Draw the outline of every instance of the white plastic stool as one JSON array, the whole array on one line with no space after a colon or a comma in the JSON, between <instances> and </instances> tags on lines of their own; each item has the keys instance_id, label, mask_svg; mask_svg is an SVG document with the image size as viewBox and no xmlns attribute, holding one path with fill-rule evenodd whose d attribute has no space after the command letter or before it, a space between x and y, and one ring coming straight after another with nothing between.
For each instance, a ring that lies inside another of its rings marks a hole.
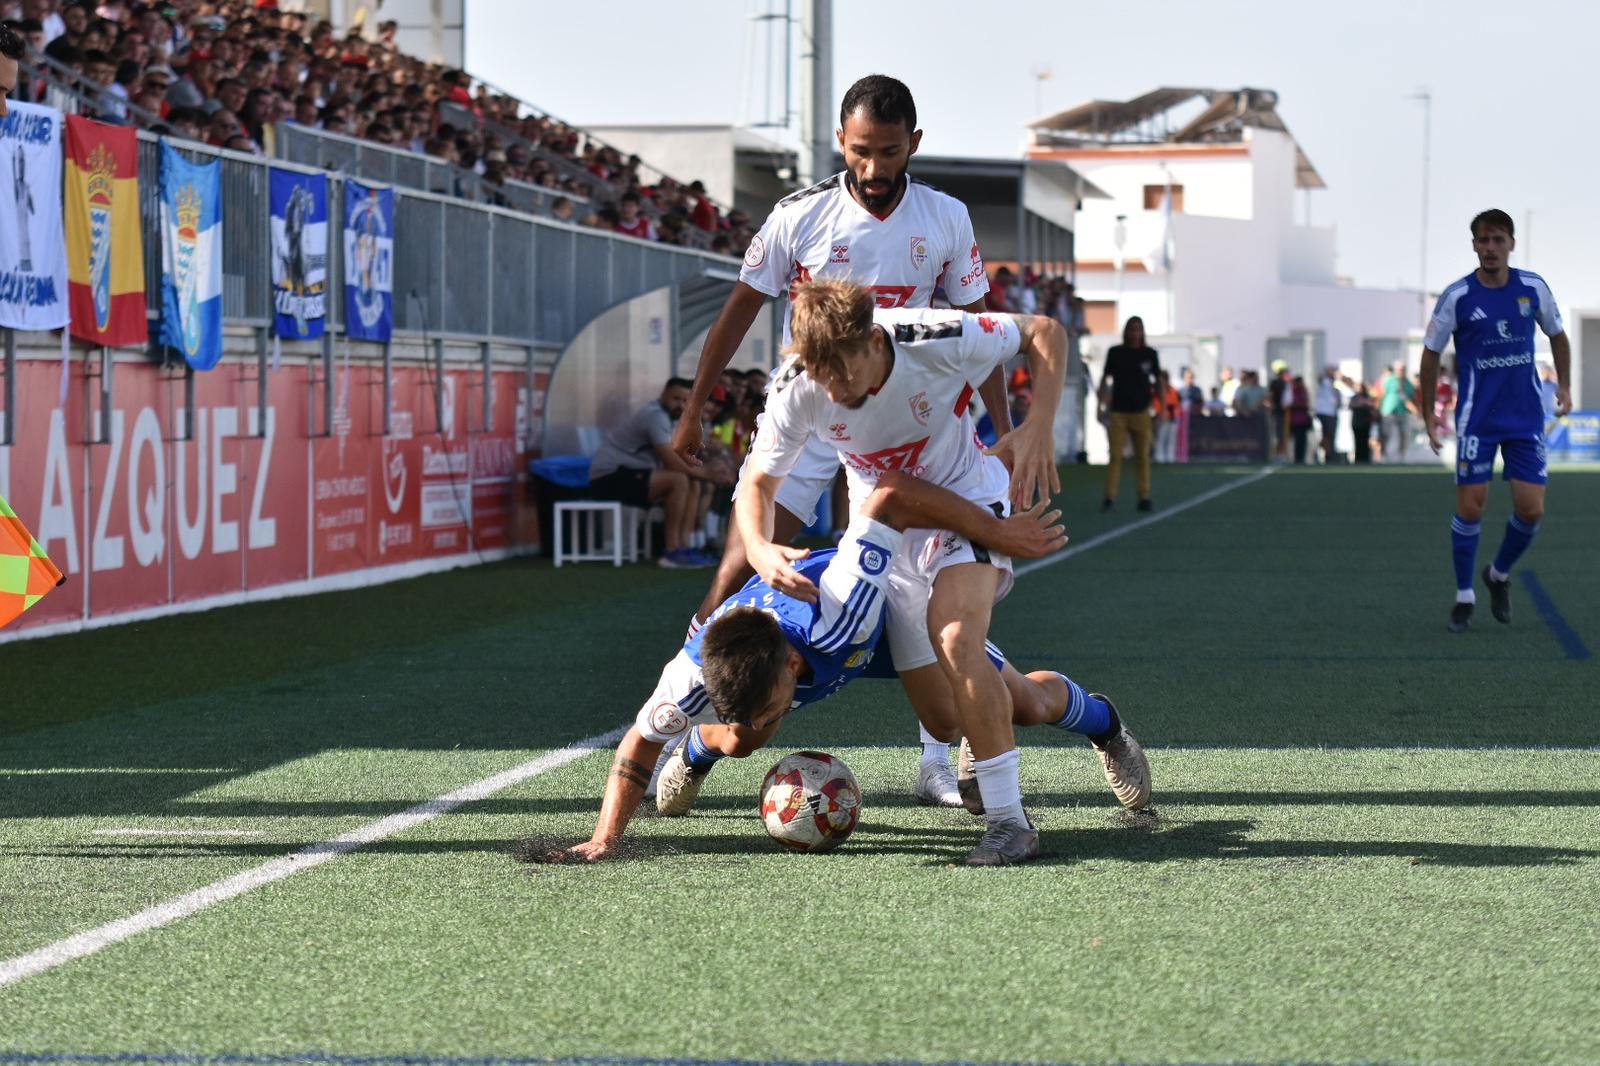
<instances>
[{"instance_id":1,"label":"white plastic stool","mask_svg":"<svg viewBox=\"0 0 1600 1066\"><path fill-rule=\"evenodd\" d=\"M649 557L650 526L647 512L615 501L569 501L557 503L554 508L554 566L559 567L568 562L609 561L615 566ZM567 518L571 514L576 524L569 538ZM580 528L586 535L581 538L584 547L578 548Z\"/></svg>"}]
</instances>

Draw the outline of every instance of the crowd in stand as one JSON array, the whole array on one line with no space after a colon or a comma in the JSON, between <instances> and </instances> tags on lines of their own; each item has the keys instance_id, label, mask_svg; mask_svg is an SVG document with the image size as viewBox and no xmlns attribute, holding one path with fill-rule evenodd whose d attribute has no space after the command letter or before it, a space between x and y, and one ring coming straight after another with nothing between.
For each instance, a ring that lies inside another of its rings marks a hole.
<instances>
[{"instance_id":1,"label":"crowd in stand","mask_svg":"<svg viewBox=\"0 0 1600 1066\"><path fill-rule=\"evenodd\" d=\"M682 184L668 177L649 180L636 156L625 156L561 121L528 111L521 101L477 84L466 73L418 61L394 48L394 22L379 23L374 40L358 28L339 33L326 21L251 0L0 0L0 18L25 39L31 51L54 61L22 84L13 98L88 114L105 122L140 125L172 136L251 153L272 154L276 123L291 123L430 155L483 179L462 194L502 202L506 182L521 182L551 192L552 215L569 221L670 244L688 244L741 255L754 231L748 216L738 211L724 213L707 197L701 182ZM42 71L53 68L89 106L79 108Z\"/></svg>"}]
</instances>

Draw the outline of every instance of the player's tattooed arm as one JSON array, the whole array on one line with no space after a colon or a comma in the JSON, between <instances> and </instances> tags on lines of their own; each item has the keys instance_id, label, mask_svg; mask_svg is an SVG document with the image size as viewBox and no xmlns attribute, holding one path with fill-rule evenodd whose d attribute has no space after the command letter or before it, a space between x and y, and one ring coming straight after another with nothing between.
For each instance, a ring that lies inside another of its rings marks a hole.
<instances>
[{"instance_id":1,"label":"player's tattooed arm","mask_svg":"<svg viewBox=\"0 0 1600 1066\"><path fill-rule=\"evenodd\" d=\"M557 861L595 862L614 854L627 825L643 798L652 770L663 746L663 742L646 739L634 725L620 742L606 785L596 826L590 840L551 857Z\"/></svg>"},{"instance_id":2,"label":"player's tattooed arm","mask_svg":"<svg viewBox=\"0 0 1600 1066\"><path fill-rule=\"evenodd\" d=\"M641 788L647 788L651 771L640 763L628 758L619 752L615 759L610 772L611 777L620 778Z\"/></svg>"}]
</instances>

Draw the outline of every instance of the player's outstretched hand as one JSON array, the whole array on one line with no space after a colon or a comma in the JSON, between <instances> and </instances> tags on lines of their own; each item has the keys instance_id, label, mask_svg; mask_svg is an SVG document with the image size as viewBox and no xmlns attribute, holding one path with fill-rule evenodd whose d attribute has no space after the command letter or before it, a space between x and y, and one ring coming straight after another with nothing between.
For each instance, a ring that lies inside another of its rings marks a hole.
<instances>
[{"instance_id":1,"label":"player's outstretched hand","mask_svg":"<svg viewBox=\"0 0 1600 1066\"><path fill-rule=\"evenodd\" d=\"M703 446L703 437L702 424L699 418L680 417L670 439L670 447L689 467L699 467L702 463L698 456Z\"/></svg>"},{"instance_id":2,"label":"player's outstretched hand","mask_svg":"<svg viewBox=\"0 0 1600 1066\"><path fill-rule=\"evenodd\" d=\"M613 854L615 847L615 841L596 841L592 840L551 854L551 861L561 863L595 863Z\"/></svg>"},{"instance_id":3,"label":"player's outstretched hand","mask_svg":"<svg viewBox=\"0 0 1600 1066\"><path fill-rule=\"evenodd\" d=\"M1441 453L1442 444L1438 419L1430 415L1424 418L1426 433L1429 444L1433 452L1437 455Z\"/></svg>"},{"instance_id":4,"label":"player's outstretched hand","mask_svg":"<svg viewBox=\"0 0 1600 1066\"><path fill-rule=\"evenodd\" d=\"M1059 521L1062 511L1056 510L1046 511L1047 501L1041 501L1025 511L1013 514L1001 521L1002 533L993 543L985 546L1004 554L1020 558L1037 558L1058 551L1067 543L1068 537Z\"/></svg>"},{"instance_id":5,"label":"player's outstretched hand","mask_svg":"<svg viewBox=\"0 0 1600 1066\"><path fill-rule=\"evenodd\" d=\"M1055 464L1053 430L1040 419L1026 421L1001 438L985 453L1002 458L1011 471L1010 499L1013 510L1024 511L1032 507L1037 498L1046 500L1060 491L1059 474Z\"/></svg>"},{"instance_id":6,"label":"player's outstretched hand","mask_svg":"<svg viewBox=\"0 0 1600 1066\"><path fill-rule=\"evenodd\" d=\"M819 595L816 585L810 579L799 573L794 564L810 555L809 549L796 548L768 542L763 544L747 546L747 559L764 581L775 590L796 599L808 602L818 602Z\"/></svg>"},{"instance_id":7,"label":"player's outstretched hand","mask_svg":"<svg viewBox=\"0 0 1600 1066\"><path fill-rule=\"evenodd\" d=\"M1563 417L1570 413L1572 406L1571 391L1565 387L1558 387L1555 402L1555 416Z\"/></svg>"}]
</instances>

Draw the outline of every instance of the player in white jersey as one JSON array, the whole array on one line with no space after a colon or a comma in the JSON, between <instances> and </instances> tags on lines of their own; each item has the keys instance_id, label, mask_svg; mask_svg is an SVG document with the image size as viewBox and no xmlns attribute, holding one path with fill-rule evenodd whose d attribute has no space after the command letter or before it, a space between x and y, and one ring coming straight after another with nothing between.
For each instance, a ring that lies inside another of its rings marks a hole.
<instances>
[{"instance_id":1,"label":"player in white jersey","mask_svg":"<svg viewBox=\"0 0 1600 1066\"><path fill-rule=\"evenodd\" d=\"M921 139L910 89L893 78L872 75L858 80L844 96L837 135L848 169L780 201L748 248L740 278L707 336L688 407L695 411L705 402L765 302L815 277L848 277L872 288L878 307L929 307L940 289L951 306L980 312L989 285L966 206L909 175L907 166ZM778 492L774 537L785 544L815 519L818 506L838 472L840 462L830 445L813 440ZM959 805L948 745L924 726L916 792L922 802ZM712 584L691 622L690 634L753 573L736 530L730 530L727 546ZM1002 434L1010 427L1004 377L998 367L979 384L980 395ZM923 722L951 717L949 693L936 686L929 691L907 691ZM673 448L691 464L702 442L699 420L682 419L675 430Z\"/></svg>"},{"instance_id":2,"label":"player in white jersey","mask_svg":"<svg viewBox=\"0 0 1600 1066\"><path fill-rule=\"evenodd\" d=\"M1044 317L901 309L875 311L871 292L847 281L817 280L803 287L794 297L794 356L774 378L735 514L753 566L771 588L797 599L815 600L816 589L793 565L807 553L771 541L775 494L813 432L830 442L846 466L853 502L859 503L887 470L907 471L1003 515L1010 506L1029 507L1038 494L1060 491L1054 456L1053 423L1064 373L1066 337L1061 325ZM888 640L897 673L938 670L953 690L957 723L968 745L989 830L967 861L979 865L1008 865L1038 857L1038 835L1022 809L1010 695L991 669L986 671L986 641L992 605L1011 585L1011 560L949 530L912 531L890 567ZM1026 354L1038 398L1031 418L1007 435L1015 457L1013 476L978 444L967 406L971 381L1020 350ZM1121 729L1105 744L1135 746Z\"/></svg>"}]
</instances>

